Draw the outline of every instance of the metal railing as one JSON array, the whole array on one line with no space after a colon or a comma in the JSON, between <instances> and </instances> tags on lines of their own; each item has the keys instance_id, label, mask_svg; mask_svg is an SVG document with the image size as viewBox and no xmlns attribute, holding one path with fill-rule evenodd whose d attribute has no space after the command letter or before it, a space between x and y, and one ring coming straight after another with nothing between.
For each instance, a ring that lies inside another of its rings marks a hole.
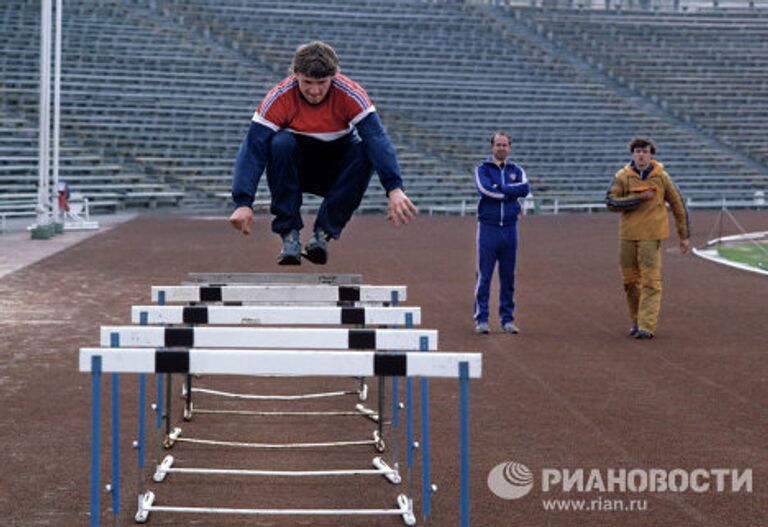
<instances>
[{"instance_id":1,"label":"metal railing","mask_svg":"<svg viewBox=\"0 0 768 527\"><path fill-rule=\"evenodd\" d=\"M688 12L734 10L754 10L763 9L768 10L768 0L464 0L468 4L480 4L517 7L532 7L562 9L581 9L662 12Z\"/></svg>"},{"instance_id":2,"label":"metal railing","mask_svg":"<svg viewBox=\"0 0 768 527\"><path fill-rule=\"evenodd\" d=\"M579 201L556 198L536 198L531 197L520 200L522 214L554 214L578 212L582 213L603 212L607 210L605 203L602 199L595 199L591 201ZM713 196L709 198L686 199L686 206L690 209L711 209L736 208L745 209L768 210L768 200L764 191L758 190L750 197L722 197ZM427 207L428 216L441 215L457 215L464 216L476 214L476 201L467 200L455 205L437 205Z\"/></svg>"}]
</instances>

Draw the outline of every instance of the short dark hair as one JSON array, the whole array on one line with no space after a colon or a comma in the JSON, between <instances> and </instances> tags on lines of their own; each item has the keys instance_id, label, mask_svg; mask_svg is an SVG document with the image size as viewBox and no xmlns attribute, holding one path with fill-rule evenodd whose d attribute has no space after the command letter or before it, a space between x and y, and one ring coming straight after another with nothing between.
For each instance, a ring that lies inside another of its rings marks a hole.
<instances>
[{"instance_id":1,"label":"short dark hair","mask_svg":"<svg viewBox=\"0 0 768 527\"><path fill-rule=\"evenodd\" d=\"M507 138L510 144L512 143L512 139L509 133L504 130L499 130L495 132L490 136L490 144L493 145L496 137L499 135L501 135Z\"/></svg>"},{"instance_id":2,"label":"short dark hair","mask_svg":"<svg viewBox=\"0 0 768 527\"><path fill-rule=\"evenodd\" d=\"M315 41L298 46L296 50L293 59L291 67L293 73L298 73L313 78L322 78L335 75L339 70L339 59L334 49L327 44L321 41Z\"/></svg>"},{"instance_id":3,"label":"short dark hair","mask_svg":"<svg viewBox=\"0 0 768 527\"><path fill-rule=\"evenodd\" d=\"M634 152L635 148L643 148L650 147L651 154L656 154L656 144L651 138L643 136L637 136L632 139L628 144L628 148L630 152Z\"/></svg>"}]
</instances>

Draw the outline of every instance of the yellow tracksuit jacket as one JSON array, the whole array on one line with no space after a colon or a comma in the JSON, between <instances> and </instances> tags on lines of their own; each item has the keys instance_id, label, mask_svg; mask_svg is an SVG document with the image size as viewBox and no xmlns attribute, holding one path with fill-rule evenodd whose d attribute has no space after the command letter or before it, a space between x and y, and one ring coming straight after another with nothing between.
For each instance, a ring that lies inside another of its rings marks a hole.
<instances>
[{"instance_id":1,"label":"yellow tracksuit jacket","mask_svg":"<svg viewBox=\"0 0 768 527\"><path fill-rule=\"evenodd\" d=\"M640 175L628 164L617 172L605 199L609 210L621 213L619 225L619 238L625 240L661 240L669 237L669 222L665 202L669 203L676 222L677 233L681 241L689 238L690 232L687 212L682 195L665 170L662 163L652 160L652 169L645 179L641 179ZM647 201L640 201L639 194L650 188L654 189L654 199Z\"/></svg>"}]
</instances>

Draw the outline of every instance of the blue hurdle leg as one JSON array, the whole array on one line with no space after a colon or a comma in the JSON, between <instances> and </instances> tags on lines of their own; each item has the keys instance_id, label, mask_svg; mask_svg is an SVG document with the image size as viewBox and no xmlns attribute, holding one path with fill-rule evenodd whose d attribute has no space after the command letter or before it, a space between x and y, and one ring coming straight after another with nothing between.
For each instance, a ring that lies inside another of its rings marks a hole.
<instances>
[{"instance_id":1,"label":"blue hurdle leg","mask_svg":"<svg viewBox=\"0 0 768 527\"><path fill-rule=\"evenodd\" d=\"M393 401L393 426L396 430L399 425L399 403L398 399L399 393L399 379L397 376L393 376L392 379ZM405 318L405 329L413 329L413 313L406 313Z\"/></svg>"},{"instance_id":2,"label":"blue hurdle leg","mask_svg":"<svg viewBox=\"0 0 768 527\"><path fill-rule=\"evenodd\" d=\"M379 438L384 439L384 431L385 409L385 396L386 380L384 376L378 376L378 397L377 401L378 407L378 414L377 427Z\"/></svg>"},{"instance_id":3,"label":"blue hurdle leg","mask_svg":"<svg viewBox=\"0 0 768 527\"><path fill-rule=\"evenodd\" d=\"M137 453L137 461L139 472L139 481L141 481L145 460L145 417L146 395L146 374L139 374L139 401L138 424Z\"/></svg>"},{"instance_id":4,"label":"blue hurdle leg","mask_svg":"<svg viewBox=\"0 0 768 527\"><path fill-rule=\"evenodd\" d=\"M112 480L111 484L112 504L113 516L118 517L120 510L120 443L119 420L119 374L113 372L112 377Z\"/></svg>"},{"instance_id":5,"label":"blue hurdle leg","mask_svg":"<svg viewBox=\"0 0 768 527\"><path fill-rule=\"evenodd\" d=\"M139 493L141 493L141 487L143 476L143 471L145 459L145 421L146 391L146 374L139 374L139 416L137 446L137 459L139 471ZM148 325L148 311L140 311L140 325L144 326Z\"/></svg>"},{"instance_id":6,"label":"blue hurdle leg","mask_svg":"<svg viewBox=\"0 0 768 527\"><path fill-rule=\"evenodd\" d=\"M156 373L156 388L157 392L156 397L156 426L157 432L156 461L159 462L162 456L163 440L163 434L162 429L164 400L163 391L163 373Z\"/></svg>"},{"instance_id":7,"label":"blue hurdle leg","mask_svg":"<svg viewBox=\"0 0 768 527\"><path fill-rule=\"evenodd\" d=\"M469 387L468 362L461 362L459 365L460 401L459 427L460 431L460 527L469 527L470 523L469 510L470 503L469 498Z\"/></svg>"},{"instance_id":8,"label":"blue hurdle leg","mask_svg":"<svg viewBox=\"0 0 768 527\"><path fill-rule=\"evenodd\" d=\"M92 356L91 361L92 383L92 432L91 455L91 494L90 527L99 527L99 513L100 507L99 503L100 491L100 436L101 388L102 356Z\"/></svg>"},{"instance_id":9,"label":"blue hurdle leg","mask_svg":"<svg viewBox=\"0 0 768 527\"><path fill-rule=\"evenodd\" d=\"M162 428L163 405L163 375L159 373L155 375L157 379L156 416L156 425L158 430Z\"/></svg>"},{"instance_id":10,"label":"blue hurdle leg","mask_svg":"<svg viewBox=\"0 0 768 527\"><path fill-rule=\"evenodd\" d=\"M407 377L406 382L406 460L408 487L408 495L410 500L413 495L413 478L412 478L414 450L413 415L413 377Z\"/></svg>"},{"instance_id":11,"label":"blue hurdle leg","mask_svg":"<svg viewBox=\"0 0 768 527\"><path fill-rule=\"evenodd\" d=\"M399 393L399 378L396 376L392 376L392 415L393 437L393 462L398 463L397 454L397 433L399 425L399 403L398 399ZM405 327L409 329L413 327L412 317L412 313L406 313ZM399 301L399 296L397 291L393 291L391 294L391 301L393 306L397 306ZM398 328L398 324L395 324L391 327Z\"/></svg>"},{"instance_id":12,"label":"blue hurdle leg","mask_svg":"<svg viewBox=\"0 0 768 527\"><path fill-rule=\"evenodd\" d=\"M399 425L399 407L398 400L399 384L399 380L397 376L392 376L392 390L393 394L392 399L392 424L394 429L397 430Z\"/></svg>"},{"instance_id":13,"label":"blue hurdle leg","mask_svg":"<svg viewBox=\"0 0 768 527\"><path fill-rule=\"evenodd\" d=\"M110 489L112 496L112 503L113 515L117 518L119 514L120 504L120 444L119 421L120 412L119 407L119 374L113 372L112 377L112 479ZM119 333L115 332L110 334L110 347L115 348L120 347L120 342Z\"/></svg>"},{"instance_id":14,"label":"blue hurdle leg","mask_svg":"<svg viewBox=\"0 0 768 527\"><path fill-rule=\"evenodd\" d=\"M399 405L398 401L399 393L399 380L397 376L392 376L392 461L396 469L399 471L399 449L398 444L400 439L399 436Z\"/></svg>"},{"instance_id":15,"label":"blue hurdle leg","mask_svg":"<svg viewBox=\"0 0 768 527\"><path fill-rule=\"evenodd\" d=\"M432 491L430 469L430 456L429 445L430 441L429 432L429 383L426 377L420 378L421 398L421 412L422 420L421 424L422 436L422 486L423 508L423 516L426 521L431 514L431 497ZM424 352L428 352L428 337L420 337L420 350Z\"/></svg>"}]
</instances>

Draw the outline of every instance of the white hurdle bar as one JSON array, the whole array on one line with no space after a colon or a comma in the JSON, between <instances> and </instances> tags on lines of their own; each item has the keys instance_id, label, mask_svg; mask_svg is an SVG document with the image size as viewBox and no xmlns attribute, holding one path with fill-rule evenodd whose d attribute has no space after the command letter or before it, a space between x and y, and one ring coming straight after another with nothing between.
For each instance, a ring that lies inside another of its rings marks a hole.
<instances>
[{"instance_id":1,"label":"white hurdle bar","mask_svg":"<svg viewBox=\"0 0 768 527\"><path fill-rule=\"evenodd\" d=\"M344 303L363 302L396 303L407 300L405 286L335 285L273 284L269 285L237 285L211 286L193 285L171 286L151 286L151 302L163 305L167 303L236 302L287 303L296 302L313 303Z\"/></svg>"},{"instance_id":2,"label":"white hurdle bar","mask_svg":"<svg viewBox=\"0 0 768 527\"><path fill-rule=\"evenodd\" d=\"M353 329L335 328L235 327L204 327L102 326L100 345L114 347L162 347L169 348L178 347L285 348L340 349L365 349L406 351L417 350L437 350L437 330L407 329Z\"/></svg>"},{"instance_id":3,"label":"white hurdle bar","mask_svg":"<svg viewBox=\"0 0 768 527\"><path fill-rule=\"evenodd\" d=\"M469 376L478 379L481 375L481 353L442 353L351 351L344 350L326 351L269 349L271 350L203 348L173 350L164 348L125 347L121 348L80 348L80 372L91 372L91 356L101 356L102 372L123 373L175 373L261 376L318 377L331 376L335 377L380 375L387 376L457 378L459 362L468 362L470 366Z\"/></svg>"},{"instance_id":4,"label":"white hurdle bar","mask_svg":"<svg viewBox=\"0 0 768 527\"><path fill-rule=\"evenodd\" d=\"M92 527L99 526L100 454L100 387L102 373L126 373L145 374L149 373L220 374L260 376L384 376L459 378L460 387L460 526L469 527L469 459L468 380L481 377L482 362L480 353L388 353L364 351L253 350L229 349L195 349L179 350L136 348L81 348L79 359L79 371L92 373L92 413L91 522ZM155 494L148 490L139 496L139 505L135 518L137 522L146 522L151 511L259 515L400 515L408 526L415 524L412 498L402 494L397 497L398 509L246 509L154 506ZM119 488L119 470L116 474L113 469L113 487ZM113 502L117 501L115 513L119 512L119 492L113 492ZM115 437L116 430L113 424L113 459L118 441ZM113 413L119 411L119 406L113 401Z\"/></svg>"},{"instance_id":5,"label":"white hurdle bar","mask_svg":"<svg viewBox=\"0 0 768 527\"><path fill-rule=\"evenodd\" d=\"M132 323L143 325L197 324L240 325L350 325L389 325L416 326L421 324L421 309L417 307L349 307L296 305L292 306L277 306L266 305L262 306L132 306Z\"/></svg>"}]
</instances>

